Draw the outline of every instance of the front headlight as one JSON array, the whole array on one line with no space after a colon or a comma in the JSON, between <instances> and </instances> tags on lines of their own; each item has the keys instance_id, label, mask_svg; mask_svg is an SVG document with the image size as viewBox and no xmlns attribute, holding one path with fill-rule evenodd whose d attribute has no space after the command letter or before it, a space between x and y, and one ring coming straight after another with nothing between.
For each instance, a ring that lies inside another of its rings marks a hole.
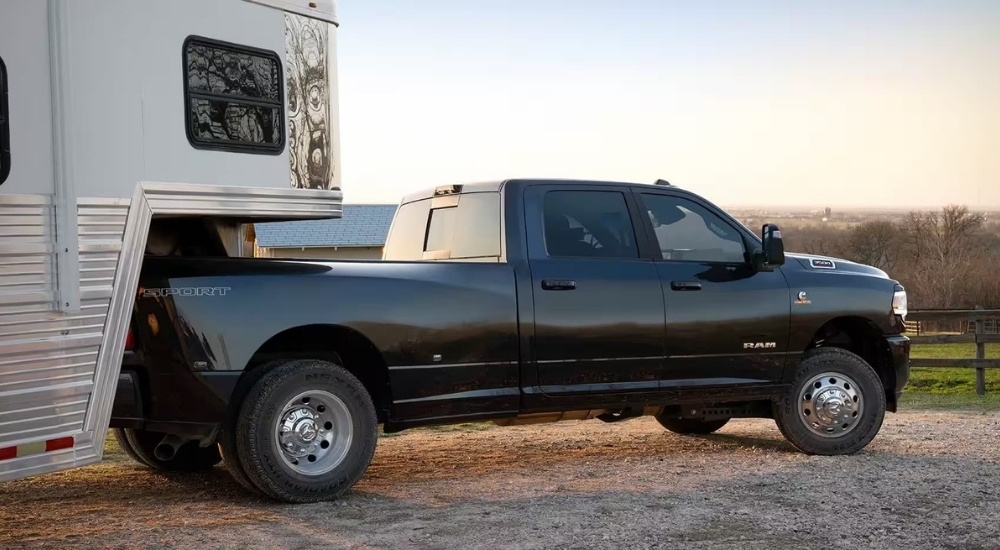
<instances>
[{"instance_id":1,"label":"front headlight","mask_svg":"<svg viewBox=\"0 0 1000 550\"><path fill-rule=\"evenodd\" d=\"M895 315L899 315L904 321L907 313L907 297L905 289L902 285L896 284L892 301L892 310Z\"/></svg>"}]
</instances>

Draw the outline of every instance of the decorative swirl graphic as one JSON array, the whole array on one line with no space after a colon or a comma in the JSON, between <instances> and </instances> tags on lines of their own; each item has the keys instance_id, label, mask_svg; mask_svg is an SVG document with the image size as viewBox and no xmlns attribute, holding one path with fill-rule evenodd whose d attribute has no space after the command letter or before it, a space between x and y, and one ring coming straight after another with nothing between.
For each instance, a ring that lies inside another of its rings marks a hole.
<instances>
[{"instance_id":1,"label":"decorative swirl graphic","mask_svg":"<svg viewBox=\"0 0 1000 550\"><path fill-rule=\"evenodd\" d=\"M333 187L335 164L332 158L330 96L330 77L328 69L328 49L329 31L328 24L317 20L292 14L286 14L286 50L288 109L288 136L291 186L296 188L329 189Z\"/></svg>"}]
</instances>

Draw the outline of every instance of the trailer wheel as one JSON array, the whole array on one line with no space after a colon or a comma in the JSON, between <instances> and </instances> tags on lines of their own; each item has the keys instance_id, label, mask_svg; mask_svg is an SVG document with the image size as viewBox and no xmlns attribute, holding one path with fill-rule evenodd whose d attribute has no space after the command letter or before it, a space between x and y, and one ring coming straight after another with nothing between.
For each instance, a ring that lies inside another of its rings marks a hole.
<instances>
[{"instance_id":1,"label":"trailer wheel","mask_svg":"<svg viewBox=\"0 0 1000 550\"><path fill-rule=\"evenodd\" d=\"M167 460L162 460L155 455L155 449L164 437L164 433L133 429L115 429L115 436L124 451L132 458L140 463L160 471L186 471L191 472L211 469L222 460L218 447L214 444L207 447L200 447L197 441L188 441L179 447L173 457Z\"/></svg>"},{"instance_id":2,"label":"trailer wheel","mask_svg":"<svg viewBox=\"0 0 1000 550\"><path fill-rule=\"evenodd\" d=\"M886 410L885 391L875 370L861 357L847 350L831 347L814 349L807 352L798 366L793 382L780 401L773 404L775 421L784 437L800 450L808 454L825 455L841 455L855 453L868 445L880 430Z\"/></svg>"},{"instance_id":3,"label":"trailer wheel","mask_svg":"<svg viewBox=\"0 0 1000 550\"><path fill-rule=\"evenodd\" d=\"M295 360L281 365L263 375L246 397L235 430L237 454L245 472L252 482L270 497L287 502L313 502L333 499L348 491L364 474L374 454L377 438L377 419L372 399L361 382L345 369L331 362L315 360Z\"/></svg>"},{"instance_id":4,"label":"trailer wheel","mask_svg":"<svg viewBox=\"0 0 1000 550\"><path fill-rule=\"evenodd\" d=\"M690 418L679 418L675 415L667 415L660 413L654 417L663 427L672 432L685 435L697 434L701 435L710 434L720 429L728 423L729 419L721 419L708 421Z\"/></svg>"}]
</instances>

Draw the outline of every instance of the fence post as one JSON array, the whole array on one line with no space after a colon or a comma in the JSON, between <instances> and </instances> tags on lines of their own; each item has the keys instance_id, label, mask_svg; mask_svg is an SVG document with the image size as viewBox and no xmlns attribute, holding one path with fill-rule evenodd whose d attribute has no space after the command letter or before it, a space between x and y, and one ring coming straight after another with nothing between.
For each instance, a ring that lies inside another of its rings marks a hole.
<instances>
[{"instance_id":1,"label":"fence post","mask_svg":"<svg viewBox=\"0 0 1000 550\"><path fill-rule=\"evenodd\" d=\"M985 344L982 340L981 335L985 334L985 322L983 318L977 318L975 327L976 341L976 359L985 359ZM976 368L976 393L979 395L985 395L985 368ZM981 306L976 306L977 311L984 308Z\"/></svg>"}]
</instances>

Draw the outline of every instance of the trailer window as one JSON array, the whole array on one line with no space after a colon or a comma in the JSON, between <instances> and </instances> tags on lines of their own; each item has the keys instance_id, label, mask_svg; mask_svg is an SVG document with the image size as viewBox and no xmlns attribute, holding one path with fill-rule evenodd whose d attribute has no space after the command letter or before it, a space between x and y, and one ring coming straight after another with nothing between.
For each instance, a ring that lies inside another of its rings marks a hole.
<instances>
[{"instance_id":1,"label":"trailer window","mask_svg":"<svg viewBox=\"0 0 1000 550\"><path fill-rule=\"evenodd\" d=\"M8 122L7 75L6 68L2 58L0 59L0 184L5 182L10 172L10 165L11 161Z\"/></svg>"},{"instance_id":2,"label":"trailer window","mask_svg":"<svg viewBox=\"0 0 1000 550\"><path fill-rule=\"evenodd\" d=\"M284 104L280 58L275 52L198 37L189 37L184 44L186 130L190 143L197 148L253 153L277 154L283 150L285 139L283 108Z\"/></svg>"}]
</instances>

